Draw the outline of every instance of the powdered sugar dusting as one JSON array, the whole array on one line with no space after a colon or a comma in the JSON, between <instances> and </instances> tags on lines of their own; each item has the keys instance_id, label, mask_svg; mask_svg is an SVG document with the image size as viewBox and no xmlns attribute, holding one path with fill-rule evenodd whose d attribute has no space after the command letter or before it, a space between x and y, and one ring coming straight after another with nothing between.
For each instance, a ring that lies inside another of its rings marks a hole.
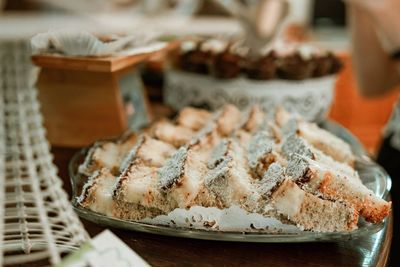
<instances>
[{"instance_id":1,"label":"powdered sugar dusting","mask_svg":"<svg viewBox=\"0 0 400 267\"><path fill-rule=\"evenodd\" d=\"M272 163L269 167L267 171L265 173L261 181L260 182L260 192L262 196L268 197L273 193L272 191L278 186L280 185L285 178L284 169L279 163Z\"/></svg>"},{"instance_id":2,"label":"powdered sugar dusting","mask_svg":"<svg viewBox=\"0 0 400 267\"><path fill-rule=\"evenodd\" d=\"M299 137L294 134L292 134L286 138L282 146L282 152L284 156L288 159L290 158L292 154L297 154L303 156L307 158L313 158L313 153L303 139Z\"/></svg>"},{"instance_id":3,"label":"powdered sugar dusting","mask_svg":"<svg viewBox=\"0 0 400 267\"><path fill-rule=\"evenodd\" d=\"M291 118L282 126L281 131L282 135L285 137L295 134L297 134L298 130L298 123L296 118Z\"/></svg>"},{"instance_id":4,"label":"powdered sugar dusting","mask_svg":"<svg viewBox=\"0 0 400 267\"><path fill-rule=\"evenodd\" d=\"M158 183L161 189L164 190L170 188L179 181L182 176L184 172L184 167L187 159L188 153L188 148L185 146L179 149L170 159L168 159L164 166L159 169L158 174Z\"/></svg>"},{"instance_id":5,"label":"powdered sugar dusting","mask_svg":"<svg viewBox=\"0 0 400 267\"><path fill-rule=\"evenodd\" d=\"M145 135L142 134L138 139L135 145L128 153L123 159L120 166L120 172L123 173L129 166L132 161L136 158L139 148L144 144L145 140Z\"/></svg>"},{"instance_id":6,"label":"powdered sugar dusting","mask_svg":"<svg viewBox=\"0 0 400 267\"><path fill-rule=\"evenodd\" d=\"M306 160L302 157L297 156L293 155L288 162L288 164L285 171L286 175L287 175L293 179L297 180L298 179L302 178L305 174L310 165L307 160Z\"/></svg>"},{"instance_id":7,"label":"powdered sugar dusting","mask_svg":"<svg viewBox=\"0 0 400 267\"><path fill-rule=\"evenodd\" d=\"M207 136L211 134L215 129L215 123L212 121L208 123L200 130L195 135L190 141L189 144L190 146L198 144L201 140L202 139Z\"/></svg>"},{"instance_id":8,"label":"powdered sugar dusting","mask_svg":"<svg viewBox=\"0 0 400 267\"><path fill-rule=\"evenodd\" d=\"M210 156L208 163L208 168L211 169L215 168L216 166L222 162L227 155L229 148L229 147L231 144L231 140L229 139L223 139L213 150Z\"/></svg>"},{"instance_id":9,"label":"powdered sugar dusting","mask_svg":"<svg viewBox=\"0 0 400 267\"><path fill-rule=\"evenodd\" d=\"M269 132L261 131L255 134L251 140L248 148L248 152L247 154L249 167L253 169L256 169L259 162L261 158L262 158L266 155L272 152L274 143L274 139L267 133Z\"/></svg>"},{"instance_id":10,"label":"powdered sugar dusting","mask_svg":"<svg viewBox=\"0 0 400 267\"><path fill-rule=\"evenodd\" d=\"M228 184L225 184L228 173L230 168L229 163L233 160L232 157L227 156L222 158L221 162L212 170L206 175L205 180L205 185L210 188L211 187L221 187L221 189L225 190L227 185Z\"/></svg>"}]
</instances>

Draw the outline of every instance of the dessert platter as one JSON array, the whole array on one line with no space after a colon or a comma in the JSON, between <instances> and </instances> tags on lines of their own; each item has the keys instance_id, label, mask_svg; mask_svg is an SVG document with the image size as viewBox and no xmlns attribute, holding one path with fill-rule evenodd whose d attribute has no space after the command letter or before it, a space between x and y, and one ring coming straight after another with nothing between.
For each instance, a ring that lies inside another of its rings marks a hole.
<instances>
[{"instance_id":1,"label":"dessert platter","mask_svg":"<svg viewBox=\"0 0 400 267\"><path fill-rule=\"evenodd\" d=\"M333 96L333 90L336 79L336 75L342 67L340 59L331 52L310 44L286 43L277 41L256 55L250 54L247 48L236 42L231 43L221 39L200 40L183 42L177 52L171 56L171 66L166 74L166 86L164 92L164 96L166 103L178 110L188 105L208 108L214 110L219 108L225 103L231 103L241 108L256 104L264 108L273 108L283 105L287 110L299 113L306 119L310 121L322 121L330 107Z\"/></svg>"},{"instance_id":2,"label":"dessert platter","mask_svg":"<svg viewBox=\"0 0 400 267\"><path fill-rule=\"evenodd\" d=\"M391 209L391 202L385 201L390 185L390 179L380 167L368 159L357 141L341 127L327 122L321 127L281 108L265 112L257 106L252 106L243 111L228 103L215 112L189 107L184 108L174 120L161 119L139 132L127 133L117 139L99 141L76 155L70 163L70 173L73 186L73 205L80 216L100 224L157 234L215 240L258 242L297 242L345 240L380 231Z\"/></svg>"}]
</instances>

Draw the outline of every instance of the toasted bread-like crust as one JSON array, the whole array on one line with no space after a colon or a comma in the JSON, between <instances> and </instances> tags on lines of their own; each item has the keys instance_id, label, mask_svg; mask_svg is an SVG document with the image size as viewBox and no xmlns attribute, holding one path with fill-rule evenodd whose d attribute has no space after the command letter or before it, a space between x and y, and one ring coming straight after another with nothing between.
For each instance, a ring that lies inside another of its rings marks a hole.
<instances>
[{"instance_id":1,"label":"toasted bread-like crust","mask_svg":"<svg viewBox=\"0 0 400 267\"><path fill-rule=\"evenodd\" d=\"M335 160L318 149L312 146L308 141L301 137L294 134L292 134L285 137L282 146L282 153L288 160L293 156L299 156L311 159L322 164L328 168L333 170L337 173L341 173L357 182L361 183L360 179L357 172L349 165Z\"/></svg>"},{"instance_id":2,"label":"toasted bread-like crust","mask_svg":"<svg viewBox=\"0 0 400 267\"><path fill-rule=\"evenodd\" d=\"M348 203L354 206L359 213L363 217L368 221L373 222L377 222L381 221L390 213L391 203L379 198L363 184L355 180L348 177L342 173L337 173L334 171L321 164L308 159L301 159L298 161L290 161L288 165L287 172L302 185L305 190L312 193L321 195L325 198Z\"/></svg>"},{"instance_id":3,"label":"toasted bread-like crust","mask_svg":"<svg viewBox=\"0 0 400 267\"><path fill-rule=\"evenodd\" d=\"M389 215L391 208L391 203L377 197L373 193L362 184L353 182L345 177L339 177L329 171L322 174L324 179L320 182L319 191L326 197L343 201L353 204L360 213L360 215L370 222L376 223L382 221L385 217Z\"/></svg>"},{"instance_id":4,"label":"toasted bread-like crust","mask_svg":"<svg viewBox=\"0 0 400 267\"><path fill-rule=\"evenodd\" d=\"M160 121L157 125L153 127L153 133L156 138L162 141L170 144L176 147L179 147L185 144L190 141L190 140L194 134L194 132L190 129L182 126L176 125L170 122L166 121Z\"/></svg>"},{"instance_id":5,"label":"toasted bread-like crust","mask_svg":"<svg viewBox=\"0 0 400 267\"><path fill-rule=\"evenodd\" d=\"M146 134L142 134L138 139L135 145L129 152L123 160L120 166L121 173L129 164L133 160L138 158L142 160L146 166L161 167L170 156L176 151L175 147L168 143L152 138Z\"/></svg>"},{"instance_id":6,"label":"toasted bread-like crust","mask_svg":"<svg viewBox=\"0 0 400 267\"><path fill-rule=\"evenodd\" d=\"M304 122L299 122L299 135L303 137L312 145L323 152L337 161L341 162L346 163L351 166L354 166L355 160L354 154L353 154L349 145L341 139L327 131L318 127L316 124Z\"/></svg>"},{"instance_id":7,"label":"toasted bread-like crust","mask_svg":"<svg viewBox=\"0 0 400 267\"><path fill-rule=\"evenodd\" d=\"M247 116L241 128L246 131L252 133L258 130L262 125L265 119L265 114L261 109L259 106L253 106L249 108Z\"/></svg>"},{"instance_id":8,"label":"toasted bread-like crust","mask_svg":"<svg viewBox=\"0 0 400 267\"><path fill-rule=\"evenodd\" d=\"M157 169L153 167L147 166L145 164L140 158L135 158L122 173L114 187L113 194L115 213L120 218L138 218L144 214L148 216L152 213L148 212L145 212L146 207L147 209L157 212L153 215L158 215L161 211L166 213L177 207L176 203L167 202L164 194L159 189L157 181ZM140 208L138 211L133 210L124 215L121 210L125 210L129 207L133 207L134 206Z\"/></svg>"},{"instance_id":9,"label":"toasted bread-like crust","mask_svg":"<svg viewBox=\"0 0 400 267\"><path fill-rule=\"evenodd\" d=\"M274 204L278 211L299 227L305 230L311 230L319 232L350 231L357 228L358 217L358 213L356 209L350 205L342 203L325 200L304 191L299 188L294 182L289 179L285 179L283 183L279 187L273 194L272 197Z\"/></svg>"},{"instance_id":10,"label":"toasted bread-like crust","mask_svg":"<svg viewBox=\"0 0 400 267\"><path fill-rule=\"evenodd\" d=\"M79 167L79 172L89 176L92 175L94 171L103 168L107 168L115 175L119 175L119 165L125 155L134 145L137 139L137 135L133 133L129 133L122 136L121 140L113 141L102 141L96 142L88 152L86 156L85 160Z\"/></svg>"},{"instance_id":11,"label":"toasted bread-like crust","mask_svg":"<svg viewBox=\"0 0 400 267\"><path fill-rule=\"evenodd\" d=\"M244 151L234 139L225 139L215 148L208 164L210 170L205 178L205 186L211 193L215 197L219 207L228 207L232 205L239 205L250 211L254 210L258 208L256 204L258 198L258 194L252 184L251 177L246 162L246 156Z\"/></svg>"},{"instance_id":12,"label":"toasted bread-like crust","mask_svg":"<svg viewBox=\"0 0 400 267\"><path fill-rule=\"evenodd\" d=\"M162 191L166 193L171 201L175 201L178 205L178 207L185 208L189 207L195 204L195 200L200 192L203 191L203 178L206 171L206 164L200 160L198 156L195 152L192 147L181 147L165 164L158 172L158 185Z\"/></svg>"},{"instance_id":13,"label":"toasted bread-like crust","mask_svg":"<svg viewBox=\"0 0 400 267\"><path fill-rule=\"evenodd\" d=\"M248 164L250 168L254 173L257 177L262 177L265 172L272 163L275 162L278 156L274 148L275 145L273 136L272 136L266 131L260 131L255 133L252 138L248 146L247 153Z\"/></svg>"},{"instance_id":14,"label":"toasted bread-like crust","mask_svg":"<svg viewBox=\"0 0 400 267\"><path fill-rule=\"evenodd\" d=\"M235 129L237 129L240 124L241 118L241 114L239 110L233 105L227 104L229 105L226 105L218 112L216 120L217 128L220 135L225 137L226 136L230 135Z\"/></svg>"},{"instance_id":15,"label":"toasted bread-like crust","mask_svg":"<svg viewBox=\"0 0 400 267\"><path fill-rule=\"evenodd\" d=\"M112 208L112 200L113 186L117 179L107 168L102 168L102 169L95 171L92 176L89 177L88 181L83 188L81 196L77 200L80 205L93 211L112 216L113 213Z\"/></svg>"},{"instance_id":16,"label":"toasted bread-like crust","mask_svg":"<svg viewBox=\"0 0 400 267\"><path fill-rule=\"evenodd\" d=\"M211 117L211 113L205 110L189 107L185 107L187 108L182 109L179 114L176 121L179 125L194 130L192 131L197 131L204 127L207 122Z\"/></svg>"}]
</instances>

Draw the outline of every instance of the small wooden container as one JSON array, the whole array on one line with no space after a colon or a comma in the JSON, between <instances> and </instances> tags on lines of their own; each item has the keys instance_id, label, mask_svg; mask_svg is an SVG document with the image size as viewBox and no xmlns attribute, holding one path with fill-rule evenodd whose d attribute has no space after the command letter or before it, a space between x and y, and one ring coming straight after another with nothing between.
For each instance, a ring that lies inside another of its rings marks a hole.
<instances>
[{"instance_id":1,"label":"small wooden container","mask_svg":"<svg viewBox=\"0 0 400 267\"><path fill-rule=\"evenodd\" d=\"M104 57L100 58L90 57L71 57L56 55L35 55L31 58L35 64L41 68L37 83L40 102L48 139L52 145L74 147L80 147L85 146L99 139L112 137L120 134L129 128L137 128L151 120L151 112L147 98L140 79L135 70L136 66L154 56L158 56L167 50L169 46L165 49L152 53L130 56Z\"/></svg>"}]
</instances>

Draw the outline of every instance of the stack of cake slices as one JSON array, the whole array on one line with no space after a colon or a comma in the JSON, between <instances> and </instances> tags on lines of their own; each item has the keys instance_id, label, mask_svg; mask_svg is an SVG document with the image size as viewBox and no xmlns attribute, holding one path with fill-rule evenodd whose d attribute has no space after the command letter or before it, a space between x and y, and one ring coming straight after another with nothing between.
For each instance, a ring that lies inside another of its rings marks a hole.
<instances>
[{"instance_id":1,"label":"stack of cake slices","mask_svg":"<svg viewBox=\"0 0 400 267\"><path fill-rule=\"evenodd\" d=\"M188 209L193 206L213 207L224 209L236 205L249 212L276 218L295 225L301 229L322 232L349 231L356 229L360 215L372 224L382 221L391 211L391 203L381 199L363 185L355 167L355 156L347 143L321 128L281 109L268 113L255 106L241 112L233 105L226 105L214 113L189 107L182 110L174 121L160 120L138 133L130 133L115 141L101 141L92 146L79 169L80 173L89 177L77 202L85 208L116 218L135 221L168 213L177 208Z\"/></svg>"}]
</instances>

